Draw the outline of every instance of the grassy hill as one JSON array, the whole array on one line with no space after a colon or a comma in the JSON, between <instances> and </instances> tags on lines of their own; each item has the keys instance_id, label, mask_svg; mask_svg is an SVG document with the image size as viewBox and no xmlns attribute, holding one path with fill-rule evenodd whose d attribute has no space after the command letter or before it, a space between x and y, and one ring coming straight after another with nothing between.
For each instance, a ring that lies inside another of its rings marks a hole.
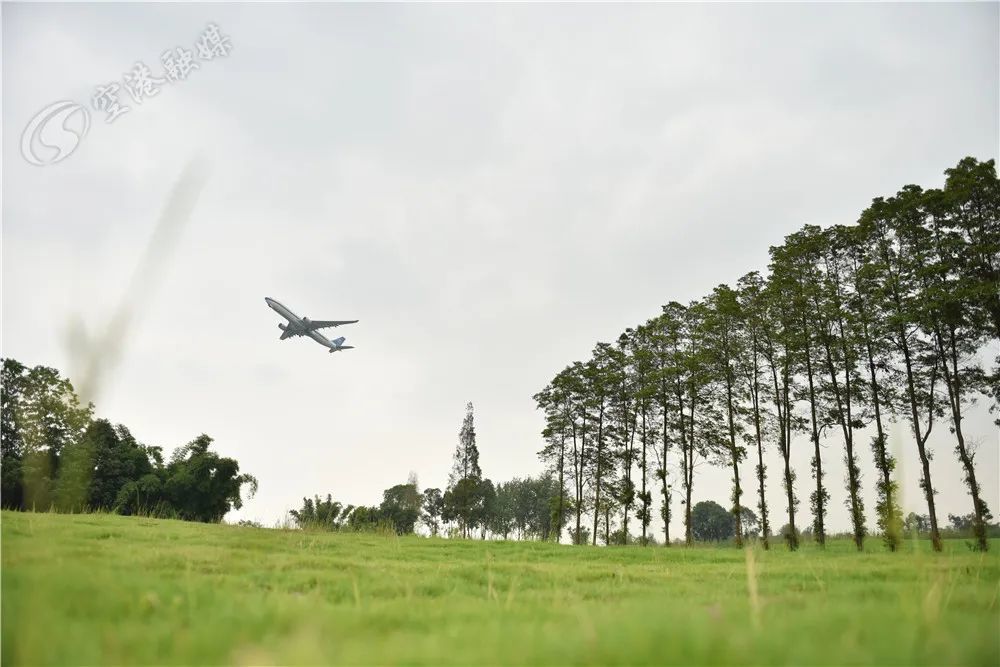
<instances>
[{"instance_id":1,"label":"grassy hill","mask_svg":"<svg viewBox=\"0 0 1000 667\"><path fill-rule=\"evenodd\" d=\"M856 554L849 542L835 542L823 552L809 546L796 553L725 548L584 548L536 543L484 542L271 530L101 515L2 513L2 658L4 664L154 663L159 664L419 663L424 664L629 664L760 663L807 664L1000 664L1000 542L987 554L970 552L962 541L948 542L945 554L931 554L923 543L908 543L907 553L887 554L873 538L870 553Z\"/></svg>"}]
</instances>

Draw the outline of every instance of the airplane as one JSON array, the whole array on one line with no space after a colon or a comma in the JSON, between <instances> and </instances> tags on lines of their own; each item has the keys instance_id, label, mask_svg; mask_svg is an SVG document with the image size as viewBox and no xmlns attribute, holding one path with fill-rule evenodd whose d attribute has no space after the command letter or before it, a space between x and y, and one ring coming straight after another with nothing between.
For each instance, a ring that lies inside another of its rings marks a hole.
<instances>
[{"instance_id":1,"label":"airplane","mask_svg":"<svg viewBox=\"0 0 1000 667\"><path fill-rule=\"evenodd\" d=\"M322 345L328 348L330 353L355 348L344 344L346 337L340 337L330 340L326 339L318 330L324 328L356 323L360 320L332 321L325 321L311 320L306 317L299 317L281 303L269 297L264 297L267 305L288 321L287 325L279 322L278 326L282 331L280 340L297 336L307 336Z\"/></svg>"}]
</instances>

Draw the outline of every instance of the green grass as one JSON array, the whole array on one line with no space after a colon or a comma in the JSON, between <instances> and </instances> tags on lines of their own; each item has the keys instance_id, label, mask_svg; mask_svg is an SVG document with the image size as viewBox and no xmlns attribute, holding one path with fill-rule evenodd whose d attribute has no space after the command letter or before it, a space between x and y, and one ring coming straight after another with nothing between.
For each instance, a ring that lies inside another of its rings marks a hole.
<instances>
[{"instance_id":1,"label":"green grass","mask_svg":"<svg viewBox=\"0 0 1000 667\"><path fill-rule=\"evenodd\" d=\"M944 554L931 554L924 543L909 543L905 553L885 554L876 538L869 541L870 553L856 554L848 541L836 541L826 549L751 551L759 594L756 606L749 595L747 553L733 548L590 548L537 543L485 542L272 530L101 515L2 513L2 658L4 664L330 664L497 664L693 664L697 663L786 664L950 664L997 665L1000 661L1000 541L986 555L969 551L963 541L949 541Z\"/></svg>"}]
</instances>

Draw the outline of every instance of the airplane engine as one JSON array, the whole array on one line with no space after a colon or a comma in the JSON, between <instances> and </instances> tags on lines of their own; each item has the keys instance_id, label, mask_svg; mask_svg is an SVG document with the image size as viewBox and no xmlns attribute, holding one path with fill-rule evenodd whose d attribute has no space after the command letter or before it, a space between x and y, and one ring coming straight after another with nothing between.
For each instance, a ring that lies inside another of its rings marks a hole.
<instances>
[{"instance_id":1,"label":"airplane engine","mask_svg":"<svg viewBox=\"0 0 1000 667\"><path fill-rule=\"evenodd\" d=\"M286 328L285 324L281 323L279 323L278 326L279 329L283 331L286 329Z\"/></svg>"}]
</instances>

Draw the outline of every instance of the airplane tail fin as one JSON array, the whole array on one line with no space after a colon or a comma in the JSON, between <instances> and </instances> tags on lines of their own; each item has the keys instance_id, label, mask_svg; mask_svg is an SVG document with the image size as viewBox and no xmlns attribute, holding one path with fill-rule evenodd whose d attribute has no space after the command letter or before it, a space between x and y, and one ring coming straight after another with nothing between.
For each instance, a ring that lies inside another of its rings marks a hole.
<instances>
[{"instance_id":1,"label":"airplane tail fin","mask_svg":"<svg viewBox=\"0 0 1000 667\"><path fill-rule=\"evenodd\" d=\"M347 346L343 344L347 339L344 337L338 337L340 338L333 339L329 342L333 345L328 352L332 353L340 350L347 349L353 349L353 346Z\"/></svg>"}]
</instances>

